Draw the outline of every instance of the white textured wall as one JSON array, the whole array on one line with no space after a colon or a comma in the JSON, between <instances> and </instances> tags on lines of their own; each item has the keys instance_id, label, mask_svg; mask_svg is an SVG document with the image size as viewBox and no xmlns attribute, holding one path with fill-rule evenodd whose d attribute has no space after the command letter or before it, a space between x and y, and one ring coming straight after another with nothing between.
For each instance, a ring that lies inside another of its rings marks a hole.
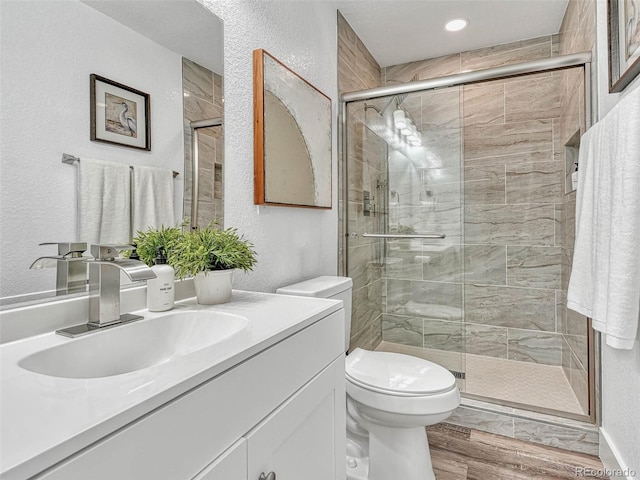
<instances>
[{"instance_id":1,"label":"white textured wall","mask_svg":"<svg viewBox=\"0 0 640 480\"><path fill-rule=\"evenodd\" d=\"M620 467L635 470L636 475L640 475L640 343L637 339L634 347L631 351L617 350L604 345L602 353L602 428L608 438L609 446L613 449Z\"/></svg>"},{"instance_id":2,"label":"white textured wall","mask_svg":"<svg viewBox=\"0 0 640 480\"><path fill-rule=\"evenodd\" d=\"M0 297L55 288L55 270L28 270L29 264L39 256L55 253L55 247L39 247L37 243L47 241L68 241L76 239L75 168L61 163L61 153L141 165L160 166L183 172L181 60L179 56L77 1L2 1L1 32L1 89L2 95L0 148L1 162L0 212L1 216L0 247ZM89 76L92 72L149 93L151 97L151 152L89 141ZM181 218L182 175L176 179L176 209Z\"/></svg>"},{"instance_id":3,"label":"white textured wall","mask_svg":"<svg viewBox=\"0 0 640 480\"><path fill-rule=\"evenodd\" d=\"M331 2L317 1L292 2L283 1L225 0L223 1L199 0L224 20L224 26L225 168L225 226L235 226L255 243L259 261L254 271L248 274L236 274L235 288L271 292L285 284L323 274L337 274L337 126L335 121L338 103L337 90L337 20L336 7ZM260 48L265 49L332 99L333 117L333 208L329 210L283 207L260 207L260 215L253 201L253 96L252 51Z\"/></svg>"},{"instance_id":4,"label":"white textured wall","mask_svg":"<svg viewBox=\"0 0 640 480\"><path fill-rule=\"evenodd\" d=\"M603 344L601 359L602 363L601 389L602 393L602 428L605 438L601 438L601 442L606 441L612 449L619 467L636 470L635 476L640 475L640 340L636 339L634 348L629 351L613 349ZM640 88L640 77L636 79L622 94L608 94L607 31L606 0L597 0L597 27L598 113L600 119L627 93L635 88ZM603 457L606 465L608 459Z\"/></svg>"}]
</instances>

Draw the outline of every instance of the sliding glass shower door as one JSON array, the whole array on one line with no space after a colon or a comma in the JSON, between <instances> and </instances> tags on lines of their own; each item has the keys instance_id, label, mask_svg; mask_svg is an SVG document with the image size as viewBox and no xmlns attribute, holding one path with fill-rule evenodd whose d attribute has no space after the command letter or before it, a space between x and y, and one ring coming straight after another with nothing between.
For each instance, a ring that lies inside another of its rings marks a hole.
<instances>
[{"instance_id":1,"label":"sliding glass shower door","mask_svg":"<svg viewBox=\"0 0 640 480\"><path fill-rule=\"evenodd\" d=\"M579 100L584 101L584 68L580 66L462 85L346 102L345 120L346 184L344 191L346 274L355 280L351 346L409 354L439 363L457 375L461 390L470 397L582 419L593 413L593 374L588 374L593 355L587 319L566 308L566 290L571 267L574 230L575 195L570 180L585 116Z\"/></svg>"},{"instance_id":2,"label":"sliding glass shower door","mask_svg":"<svg viewBox=\"0 0 640 480\"><path fill-rule=\"evenodd\" d=\"M448 89L393 96L349 104L347 113L348 151L347 180L348 186L347 233L347 275L354 277L354 321L355 345L386 351L406 353L438 362L456 374L464 386L464 337L462 245L462 143L459 87Z\"/></svg>"}]
</instances>

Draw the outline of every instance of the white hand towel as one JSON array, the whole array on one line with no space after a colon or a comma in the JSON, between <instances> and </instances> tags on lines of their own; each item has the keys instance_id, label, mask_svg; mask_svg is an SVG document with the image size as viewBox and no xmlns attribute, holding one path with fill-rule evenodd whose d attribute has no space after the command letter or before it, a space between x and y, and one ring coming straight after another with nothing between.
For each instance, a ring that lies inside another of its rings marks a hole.
<instances>
[{"instance_id":1,"label":"white hand towel","mask_svg":"<svg viewBox=\"0 0 640 480\"><path fill-rule=\"evenodd\" d=\"M597 258L604 258L596 255L598 240L607 240L598 238L597 220L598 214L597 187L604 188L605 183L600 183L600 173L599 168L603 165L598 160L601 148L602 129L598 123L588 130L581 138L578 163L578 185L576 195L576 227L572 270L567 295L567 306L572 309L584 315L592 317L594 300L593 296L596 285L595 263Z\"/></svg>"},{"instance_id":2,"label":"white hand towel","mask_svg":"<svg viewBox=\"0 0 640 480\"><path fill-rule=\"evenodd\" d=\"M130 166L123 164L87 158L81 158L78 167L78 223L79 227L78 240L85 241L89 244L126 244L130 242L131 225L130 216L131 207L130 194Z\"/></svg>"},{"instance_id":3,"label":"white hand towel","mask_svg":"<svg viewBox=\"0 0 640 480\"><path fill-rule=\"evenodd\" d=\"M576 211L576 239L572 271L567 296L568 307L593 319L593 327L605 334L606 344L614 348L632 349L637 335L640 312L640 87L628 94L597 124L585 133L581 142L579 162L579 178Z\"/></svg>"},{"instance_id":4,"label":"white hand towel","mask_svg":"<svg viewBox=\"0 0 640 480\"><path fill-rule=\"evenodd\" d=\"M132 220L134 237L138 231L144 231L151 227L158 228L162 226L169 227L175 225L174 204L174 187L173 172L166 169L142 166L133 166L132 185Z\"/></svg>"}]
</instances>

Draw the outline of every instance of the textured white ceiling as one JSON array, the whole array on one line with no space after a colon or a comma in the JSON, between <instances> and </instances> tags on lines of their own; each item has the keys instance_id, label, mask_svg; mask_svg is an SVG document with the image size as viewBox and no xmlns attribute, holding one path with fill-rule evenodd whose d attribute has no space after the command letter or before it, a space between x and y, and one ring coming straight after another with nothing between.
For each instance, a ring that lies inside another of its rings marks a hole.
<instances>
[{"instance_id":1,"label":"textured white ceiling","mask_svg":"<svg viewBox=\"0 0 640 480\"><path fill-rule=\"evenodd\" d=\"M335 4L381 66L387 66L557 33L569 0L336 0ZM83 0L83 2L168 48L218 73L222 73L223 58L222 47L222 21L194 0L169 0L151 2L136 0ZM467 18L471 24L461 32L447 32L444 28L445 21L459 17ZM297 0L306 2L327 0ZM286 0L270 0L281 3Z\"/></svg>"},{"instance_id":2,"label":"textured white ceiling","mask_svg":"<svg viewBox=\"0 0 640 480\"><path fill-rule=\"evenodd\" d=\"M382 67L521 40L558 33L568 0L347 0L338 2L340 11ZM471 22L462 32L448 32L443 28L447 20L463 16Z\"/></svg>"}]
</instances>

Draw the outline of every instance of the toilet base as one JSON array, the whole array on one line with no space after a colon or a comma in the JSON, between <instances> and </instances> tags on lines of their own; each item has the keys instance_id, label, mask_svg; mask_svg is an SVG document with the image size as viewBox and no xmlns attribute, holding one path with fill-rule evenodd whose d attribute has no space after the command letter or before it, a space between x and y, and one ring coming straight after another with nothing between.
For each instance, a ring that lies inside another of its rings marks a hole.
<instances>
[{"instance_id":1,"label":"toilet base","mask_svg":"<svg viewBox=\"0 0 640 480\"><path fill-rule=\"evenodd\" d=\"M369 459L365 457L351 457L347 454L347 469L346 476L347 480L368 480L369 463Z\"/></svg>"},{"instance_id":2,"label":"toilet base","mask_svg":"<svg viewBox=\"0 0 640 480\"><path fill-rule=\"evenodd\" d=\"M426 431L425 427L405 428L396 428L372 424L367 426L369 433L369 456L359 457L347 455L347 480L388 480L394 478L405 480L435 480ZM354 454L353 450L348 452Z\"/></svg>"}]
</instances>

